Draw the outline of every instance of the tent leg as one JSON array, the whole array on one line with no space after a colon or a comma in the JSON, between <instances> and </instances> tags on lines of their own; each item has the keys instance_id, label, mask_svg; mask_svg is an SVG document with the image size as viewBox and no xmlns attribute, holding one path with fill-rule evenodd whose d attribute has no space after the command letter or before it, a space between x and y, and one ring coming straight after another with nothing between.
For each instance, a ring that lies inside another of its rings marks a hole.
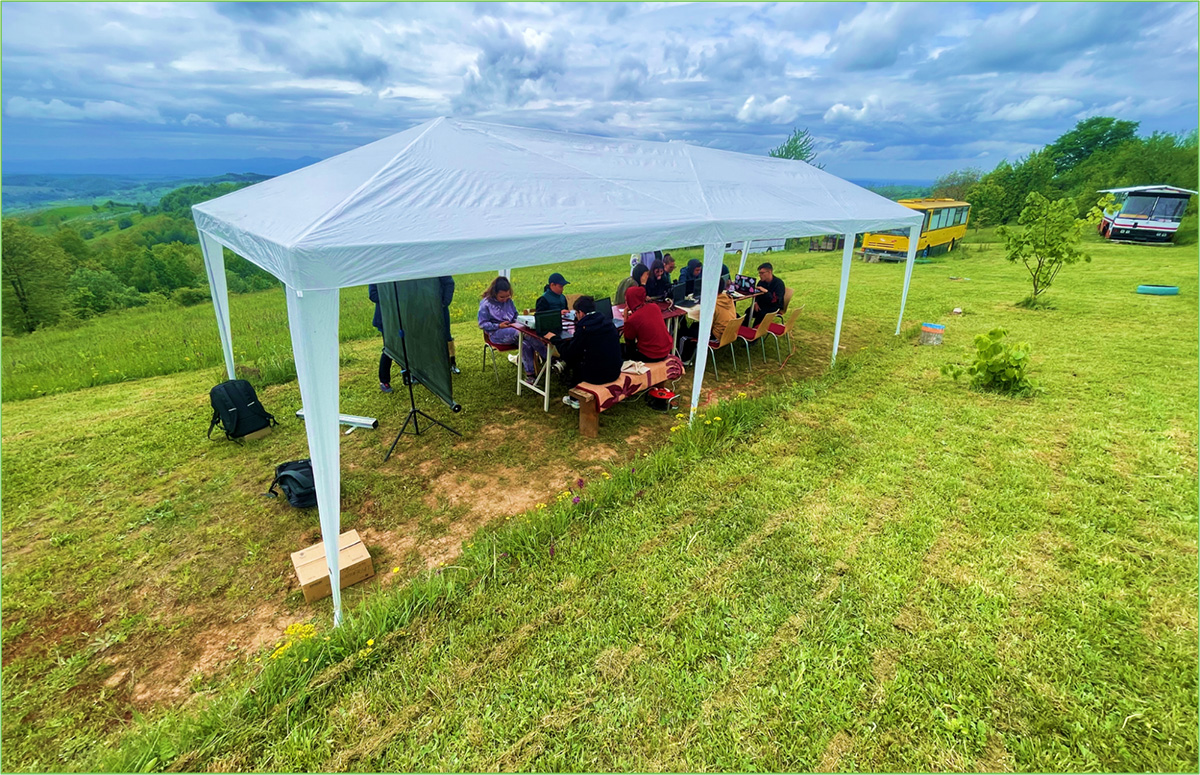
<instances>
[{"instance_id":1,"label":"tent leg","mask_svg":"<svg viewBox=\"0 0 1200 775\"><path fill-rule=\"evenodd\" d=\"M205 232L200 232L200 243L217 321L218 330L229 380L235 379L235 372L232 345L227 285L222 245Z\"/></svg>"},{"instance_id":2,"label":"tent leg","mask_svg":"<svg viewBox=\"0 0 1200 775\"><path fill-rule=\"evenodd\" d=\"M706 346L710 339L719 279L724 255L724 243L705 244L700 305L701 309L697 339L697 347ZM694 419L701 395L706 363L706 359L697 359L697 366L694 371L689 418L689 423Z\"/></svg>"},{"instance_id":3,"label":"tent leg","mask_svg":"<svg viewBox=\"0 0 1200 775\"><path fill-rule=\"evenodd\" d=\"M291 336L300 390L306 417L305 427L314 476L320 524L333 596L334 626L339 626L342 620L339 559L340 510L339 357L338 327L339 319L339 290L301 291L285 287Z\"/></svg>"},{"instance_id":4,"label":"tent leg","mask_svg":"<svg viewBox=\"0 0 1200 775\"><path fill-rule=\"evenodd\" d=\"M903 290L900 311L895 334L899 335L903 320L904 310L909 289L912 271L914 264L917 246L920 233L920 226L915 226L910 228L909 233L909 244L906 261Z\"/></svg>"},{"instance_id":5,"label":"tent leg","mask_svg":"<svg viewBox=\"0 0 1200 775\"><path fill-rule=\"evenodd\" d=\"M738 274L744 274L745 265L747 260L751 242L748 238L743 244L738 272Z\"/></svg>"},{"instance_id":6,"label":"tent leg","mask_svg":"<svg viewBox=\"0 0 1200 775\"><path fill-rule=\"evenodd\" d=\"M855 234L846 233L843 251L842 268L838 304L831 361L831 366L835 363L839 344L849 277Z\"/></svg>"}]
</instances>

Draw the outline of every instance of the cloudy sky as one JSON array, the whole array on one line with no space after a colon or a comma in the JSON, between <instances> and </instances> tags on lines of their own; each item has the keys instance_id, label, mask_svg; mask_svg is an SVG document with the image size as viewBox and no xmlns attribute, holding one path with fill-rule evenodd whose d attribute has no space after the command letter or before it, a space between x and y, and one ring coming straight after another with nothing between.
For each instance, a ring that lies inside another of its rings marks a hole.
<instances>
[{"instance_id":1,"label":"cloudy sky","mask_svg":"<svg viewBox=\"0 0 1200 775\"><path fill-rule=\"evenodd\" d=\"M5 3L2 8L3 159L222 158L329 156L441 115L470 116L500 123L660 140L673 139L761 155L780 143L794 126L810 129L827 170L849 178L873 180L930 179L963 165L990 168L1049 142L1086 115L1110 115L1141 122L1142 131L1189 131L1197 125L1197 5L1190 3L607 4Z\"/></svg>"}]
</instances>

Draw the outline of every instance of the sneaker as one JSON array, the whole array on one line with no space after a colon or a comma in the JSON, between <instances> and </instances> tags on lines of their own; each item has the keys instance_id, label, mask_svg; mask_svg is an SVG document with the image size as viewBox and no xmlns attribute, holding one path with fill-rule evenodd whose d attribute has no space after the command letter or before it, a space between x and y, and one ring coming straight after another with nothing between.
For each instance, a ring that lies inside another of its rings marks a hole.
<instances>
[{"instance_id":1,"label":"sneaker","mask_svg":"<svg viewBox=\"0 0 1200 775\"><path fill-rule=\"evenodd\" d=\"M451 364L451 373L455 375L461 374L461 371L453 361Z\"/></svg>"},{"instance_id":2,"label":"sneaker","mask_svg":"<svg viewBox=\"0 0 1200 775\"><path fill-rule=\"evenodd\" d=\"M564 404L574 409L580 409L580 404L578 400L569 395L565 395L562 400Z\"/></svg>"},{"instance_id":3,"label":"sneaker","mask_svg":"<svg viewBox=\"0 0 1200 775\"><path fill-rule=\"evenodd\" d=\"M518 361L518 357L515 353L511 353L507 356L510 363L516 364Z\"/></svg>"},{"instance_id":4,"label":"sneaker","mask_svg":"<svg viewBox=\"0 0 1200 775\"><path fill-rule=\"evenodd\" d=\"M380 382L380 388L381 392L385 393L392 393L393 391L389 383L384 383Z\"/></svg>"},{"instance_id":5,"label":"sneaker","mask_svg":"<svg viewBox=\"0 0 1200 775\"><path fill-rule=\"evenodd\" d=\"M562 375L565 371L565 361L559 360L554 362L553 367L556 373Z\"/></svg>"}]
</instances>

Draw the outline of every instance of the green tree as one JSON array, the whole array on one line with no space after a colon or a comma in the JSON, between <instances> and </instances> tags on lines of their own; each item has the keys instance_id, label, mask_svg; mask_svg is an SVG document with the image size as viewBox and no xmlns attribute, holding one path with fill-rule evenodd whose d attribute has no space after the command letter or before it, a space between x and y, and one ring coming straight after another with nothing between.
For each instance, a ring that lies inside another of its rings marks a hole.
<instances>
[{"instance_id":1,"label":"green tree","mask_svg":"<svg viewBox=\"0 0 1200 775\"><path fill-rule=\"evenodd\" d=\"M770 157L803 161L822 170L824 165L816 162L815 140L809 132L807 128L803 129L794 128L792 133L784 143L768 152Z\"/></svg>"},{"instance_id":2,"label":"green tree","mask_svg":"<svg viewBox=\"0 0 1200 775\"><path fill-rule=\"evenodd\" d=\"M82 236L72 228L65 226L60 226L53 239L56 244L71 258L73 263L77 265L86 265L92 258L92 252Z\"/></svg>"},{"instance_id":3,"label":"green tree","mask_svg":"<svg viewBox=\"0 0 1200 775\"><path fill-rule=\"evenodd\" d=\"M1109 117L1096 116L1079 121L1074 128L1061 136L1045 149L1053 160L1057 172L1069 171L1095 153L1111 149L1135 138L1139 123L1132 121L1124 121Z\"/></svg>"},{"instance_id":4,"label":"green tree","mask_svg":"<svg viewBox=\"0 0 1200 775\"><path fill-rule=\"evenodd\" d=\"M95 270L88 267L79 267L70 278L67 285L72 308L82 320L111 310L145 305L146 299L134 289L125 285L109 270Z\"/></svg>"},{"instance_id":5,"label":"green tree","mask_svg":"<svg viewBox=\"0 0 1200 775\"><path fill-rule=\"evenodd\" d=\"M935 181L930 196L937 198L947 198L964 201L971 187L978 183L983 175L981 170L974 168L966 168L961 170L956 170L948 173Z\"/></svg>"},{"instance_id":6,"label":"green tree","mask_svg":"<svg viewBox=\"0 0 1200 775\"><path fill-rule=\"evenodd\" d=\"M7 332L24 333L55 324L61 316L67 280L70 272L68 256L53 240L36 234L31 228L6 219L1 227L0 281L2 285L3 327Z\"/></svg>"},{"instance_id":7,"label":"green tree","mask_svg":"<svg viewBox=\"0 0 1200 775\"><path fill-rule=\"evenodd\" d=\"M1025 205L1018 219L1019 230L1001 225L996 234L1004 241L1007 260L1014 263L1020 261L1031 275L1033 293L1019 305L1034 307L1040 295L1051 286L1063 266L1083 261L1090 262L1092 258L1079 248L1084 226L1099 219L1101 210L1111 198L1101 200L1086 219L1077 219L1074 201L1065 198L1052 201L1036 191L1027 194Z\"/></svg>"}]
</instances>

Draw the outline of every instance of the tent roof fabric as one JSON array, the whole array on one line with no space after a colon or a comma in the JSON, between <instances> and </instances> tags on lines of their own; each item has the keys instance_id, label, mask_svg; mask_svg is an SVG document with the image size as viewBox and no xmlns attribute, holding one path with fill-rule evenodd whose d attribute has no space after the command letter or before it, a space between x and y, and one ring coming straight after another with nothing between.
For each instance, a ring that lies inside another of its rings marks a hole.
<instances>
[{"instance_id":1,"label":"tent roof fabric","mask_svg":"<svg viewBox=\"0 0 1200 775\"><path fill-rule=\"evenodd\" d=\"M1145 185L1141 186L1135 186L1100 190L1099 193L1135 193L1158 194L1185 194L1196 195L1197 191L1166 185Z\"/></svg>"},{"instance_id":2,"label":"tent roof fabric","mask_svg":"<svg viewBox=\"0 0 1200 775\"><path fill-rule=\"evenodd\" d=\"M723 151L683 144L606 138L445 118L438 118L362 147L192 207L197 227L296 290L321 290L380 282L568 261L667 246L723 243L750 238L854 233L918 225L921 214L802 162Z\"/></svg>"}]
</instances>

